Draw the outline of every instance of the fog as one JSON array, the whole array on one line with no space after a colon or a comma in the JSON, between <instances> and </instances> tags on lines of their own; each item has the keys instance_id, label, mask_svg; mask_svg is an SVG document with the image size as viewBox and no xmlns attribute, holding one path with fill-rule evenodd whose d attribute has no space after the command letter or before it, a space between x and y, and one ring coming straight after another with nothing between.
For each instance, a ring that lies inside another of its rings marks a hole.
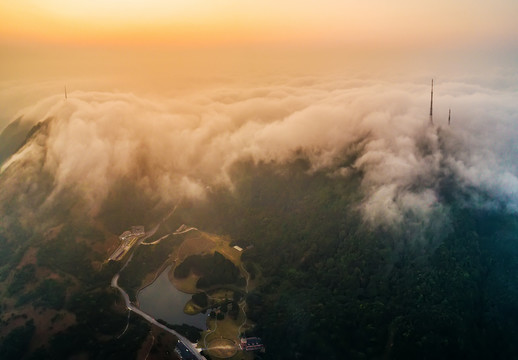
<instances>
[{"instance_id":1,"label":"fog","mask_svg":"<svg viewBox=\"0 0 518 360\"><path fill-rule=\"evenodd\" d=\"M48 134L35 144L29 144L2 166L2 173L22 162L26 173L41 171L40 164L30 158L40 159L44 170L54 176L54 191L47 201L52 201L63 189L72 188L82 193L87 202L90 213L95 214L117 179L126 178L136 182L141 190L159 197L167 204L182 198L203 199L211 186L222 185L232 188L231 167L240 160L286 163L301 155L310 160L312 171L323 171L346 181L352 170L363 172L362 191L366 195L361 207L365 220L373 223L398 224L409 214L425 220L445 212L436 188L440 179L449 176L458 185L472 192L490 195L486 197L474 197L469 206L501 207L510 212L518 211L518 146L515 141L518 130L517 86L508 81L516 77L511 68L499 67L485 76L469 73L435 77L434 126L429 126L430 74L416 72L402 77L398 72L380 77L375 73L324 71L301 74L300 67L286 75L282 66L275 71L240 71L248 77L231 75L222 71L215 77L198 74L204 81L195 82L193 72L183 76L176 74L177 84L169 83L168 91L149 92L141 85L136 92L129 83L119 82L120 88L105 80L74 80L65 101L61 82L17 83L8 94L4 84L3 101L24 91L31 98L6 105L11 120L19 117L34 122L50 119ZM361 151L354 163L344 169L339 166L350 149ZM447 122L449 108L453 110L451 126Z\"/></svg>"}]
</instances>

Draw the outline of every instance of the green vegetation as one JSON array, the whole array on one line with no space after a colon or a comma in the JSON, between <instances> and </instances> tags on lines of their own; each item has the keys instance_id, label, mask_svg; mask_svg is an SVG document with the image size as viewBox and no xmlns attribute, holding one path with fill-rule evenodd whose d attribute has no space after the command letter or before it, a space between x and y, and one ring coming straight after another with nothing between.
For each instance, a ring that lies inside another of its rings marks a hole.
<instances>
[{"instance_id":1,"label":"green vegetation","mask_svg":"<svg viewBox=\"0 0 518 360\"><path fill-rule=\"evenodd\" d=\"M8 266L10 258L13 254L14 250L10 243L9 245L8 238L1 232L0 228L0 281L4 281L7 276L10 269Z\"/></svg>"},{"instance_id":2,"label":"green vegetation","mask_svg":"<svg viewBox=\"0 0 518 360\"><path fill-rule=\"evenodd\" d=\"M100 271L92 268L91 263L93 260L100 261L104 260L103 255L94 251L84 242L77 241L77 236L89 234L94 237L90 239L93 242L98 241L99 232L94 230L89 230L87 226L83 227L75 227L67 224L55 238L41 245L37 254L37 265L47 267L59 273L64 274L71 275L81 281L89 287L102 286L108 284L115 270L120 268L121 264L109 264Z\"/></svg>"},{"instance_id":3,"label":"green vegetation","mask_svg":"<svg viewBox=\"0 0 518 360\"><path fill-rule=\"evenodd\" d=\"M130 178L120 178L113 186L103 204L98 217L110 231L116 234L120 234L124 231L131 225L143 224L148 228L150 223L155 223L161 214L161 209L158 207L159 197L150 199Z\"/></svg>"},{"instance_id":4,"label":"green vegetation","mask_svg":"<svg viewBox=\"0 0 518 360\"><path fill-rule=\"evenodd\" d=\"M495 199L492 209L476 209L465 205L490 195L456 187L446 177L436 190L449 216L440 237L425 223L405 223L400 228L378 227L365 223L359 212L362 199L362 173L352 167L347 178L333 176L311 169L307 160L300 159L290 164L241 163L233 169L233 191L214 187L205 201L182 204L167 224L191 224L209 232L230 236L235 243L246 249L241 258L254 283L246 297L248 318L258 324L247 333L261 336L268 350L259 356L264 359L398 359L479 358L514 359L518 353L518 234L518 216L509 214ZM100 238L100 232L67 222L59 236L44 242L13 219L0 233L0 280L12 279L10 283L4 282L5 289L21 304L31 302L38 307L62 308L75 315L77 323L52 337L48 344L31 355L33 359L57 359L81 356L94 359L111 358L133 358L148 333L149 324L132 314L127 332L119 338L126 325L127 316L118 293L108 287L110 279L123 264L110 261L100 272L91 267L92 260L104 260L89 245ZM188 256L175 270L174 276L182 278L193 272L200 276L198 286L207 290L227 284L229 290L244 285L238 268L217 251L212 255ZM183 238L174 236L156 245L136 248L133 260L121 274L120 283L133 298L146 275L156 272ZM126 196L133 188L113 194L103 208L102 220L124 230L131 224L146 223L147 217L139 218L146 204L154 206L154 200L138 201L139 209L130 209L117 218L117 209L124 209ZM34 331L34 324L11 330L0 342L0 358L22 358ZM30 265L16 269L28 245L38 248L37 265L57 273L60 280L41 280L26 287L34 271ZM211 318L217 317L236 333L238 296L219 304L221 312L210 314ZM16 214L16 201L0 204L5 214ZM212 305L210 296L194 295L192 303ZM198 329L183 329L184 335L192 330L191 340L200 335ZM346 167L354 161L350 158L340 165ZM78 236L89 238L86 242L78 242Z\"/></svg>"},{"instance_id":5,"label":"green vegetation","mask_svg":"<svg viewBox=\"0 0 518 360\"><path fill-rule=\"evenodd\" d=\"M36 280L35 277L35 266L32 264L27 264L15 273L13 278L11 282L7 288L8 295L12 296L18 293L25 288L25 285Z\"/></svg>"},{"instance_id":6,"label":"green vegetation","mask_svg":"<svg viewBox=\"0 0 518 360\"><path fill-rule=\"evenodd\" d=\"M14 219L10 224L8 228L4 228L0 227L0 282L5 280L13 269L18 265L24 254L32 237L31 232L27 231L20 223L18 219ZM10 204L0 204L0 207L3 207L6 211L14 205Z\"/></svg>"},{"instance_id":7,"label":"green vegetation","mask_svg":"<svg viewBox=\"0 0 518 360\"><path fill-rule=\"evenodd\" d=\"M199 289L206 289L216 285L221 285L238 284L240 272L232 262L226 259L223 255L216 251L213 255L193 255L188 257L175 268L174 275L177 278L186 278L192 271L200 277L196 285Z\"/></svg>"},{"instance_id":8,"label":"green vegetation","mask_svg":"<svg viewBox=\"0 0 518 360\"><path fill-rule=\"evenodd\" d=\"M35 290L22 295L17 299L17 306L30 303L35 307L51 308L58 310L62 309L65 303L66 293L66 285L62 282L57 281L53 279L46 279L42 282L41 282Z\"/></svg>"},{"instance_id":9,"label":"green vegetation","mask_svg":"<svg viewBox=\"0 0 518 360\"><path fill-rule=\"evenodd\" d=\"M163 263L167 260L174 247L178 245L179 241L181 243L182 235L170 238L155 245L151 246L140 246L135 249L132 261L128 265L121 273L119 284L128 294L132 300L135 300L137 292L141 286L144 279L150 273L155 274Z\"/></svg>"},{"instance_id":10,"label":"green vegetation","mask_svg":"<svg viewBox=\"0 0 518 360\"><path fill-rule=\"evenodd\" d=\"M90 265L90 261L88 257L92 253L86 244L77 242L75 237L76 233L71 227L65 226L56 238L41 246L39 250L37 259L39 266L44 266L70 274L82 280L87 280L90 276L93 270Z\"/></svg>"},{"instance_id":11,"label":"green vegetation","mask_svg":"<svg viewBox=\"0 0 518 360\"><path fill-rule=\"evenodd\" d=\"M148 335L150 328L149 324L138 316L130 317L129 327L123 336L118 337L124 328L126 322L124 322L119 334L114 333L107 339L103 340L99 340L92 328L86 327L82 324L71 327L64 332L59 333L53 337L48 345L37 350L32 355L30 360L47 360L72 358L81 354L91 359L118 359L123 360L132 359L136 359L136 355L142 343ZM113 314L106 313L106 317L110 318Z\"/></svg>"},{"instance_id":12,"label":"green vegetation","mask_svg":"<svg viewBox=\"0 0 518 360\"><path fill-rule=\"evenodd\" d=\"M15 299L17 307L29 303L38 308L64 309L75 314L76 323L69 323L70 327L50 337L47 344L30 354L25 354L36 327L32 321L24 327L16 328L0 341L0 359L61 359L77 356L84 356L95 359L134 359L140 346L148 334L149 325L139 317L131 317L128 329L124 335L117 339L126 327L127 313L119 313L115 307L116 303L121 301L120 296L115 290L107 288L111 278L120 268L122 264L111 262L104 265L101 271L94 270L90 264L92 260L99 260L103 258L91 249L88 242L78 242L78 237L92 241L102 241L104 234L85 224L76 221L64 226L57 236L42 242L37 241L42 237L31 237L14 223L8 229L0 229L0 233L6 236L0 240L10 244L21 244L12 255L5 264L5 268L14 270L12 279L8 286ZM52 278L36 279L35 265L29 264L16 271L15 269L27 248L28 243L37 248L37 267L45 267L58 274L60 281ZM64 314L58 312L42 330L57 324L63 325ZM75 292L67 298L68 287L74 285ZM6 326L15 317L2 323ZM32 283L29 292L25 285ZM22 314L21 318L28 318L26 314ZM12 236L21 236L20 240Z\"/></svg>"},{"instance_id":13,"label":"green vegetation","mask_svg":"<svg viewBox=\"0 0 518 360\"><path fill-rule=\"evenodd\" d=\"M498 210L473 210L455 205L465 203L457 198L467 195L450 184L440 191L449 210L449 235L441 239L435 238L432 230L423 225L418 229L426 238L419 240L412 226L404 230L366 226L357 210L361 196L361 174L352 172L347 179L330 177L318 172L308 173L308 163L302 160L282 167L272 164L242 164L235 169L235 188L233 194L223 189L213 191L211 201L184 209L176 214L178 222L193 223L207 231L228 234L242 247L254 246L244 252L242 258L248 269L259 271L263 277L262 284L247 296L247 316L258 324L252 334L262 336L268 352L260 356L266 359L311 359L315 358L342 359L389 358L393 359L438 358L513 358L518 352L518 345L512 340L518 336L518 282L518 218Z\"/></svg>"},{"instance_id":14,"label":"green vegetation","mask_svg":"<svg viewBox=\"0 0 518 360\"><path fill-rule=\"evenodd\" d=\"M35 331L35 327L33 321L29 319L24 326L21 326L14 329L4 338L0 339L0 359L7 360L17 360L21 359L28 349L29 344L33 336Z\"/></svg>"},{"instance_id":15,"label":"green vegetation","mask_svg":"<svg viewBox=\"0 0 518 360\"><path fill-rule=\"evenodd\" d=\"M208 305L208 301L207 294L203 292L201 293L197 293L192 295L192 302L198 306L202 308L204 308Z\"/></svg>"},{"instance_id":16,"label":"green vegetation","mask_svg":"<svg viewBox=\"0 0 518 360\"><path fill-rule=\"evenodd\" d=\"M119 293L113 289L102 290L94 290L84 293L78 293L73 296L68 305L67 309L76 315L78 325L88 328L94 333L111 334L115 334L126 326L126 318L125 314L114 313L112 308L116 301L121 299Z\"/></svg>"},{"instance_id":17,"label":"green vegetation","mask_svg":"<svg viewBox=\"0 0 518 360\"><path fill-rule=\"evenodd\" d=\"M135 359L136 355L141 344L147 336L150 328L149 323L137 316L131 316L127 331L121 336L126 326L127 318L126 314L119 313L112 307L119 298L118 293L111 289L99 289L75 294L66 308L76 314L77 324L55 335L46 346L39 349L32 354L31 359L37 360L64 359L82 354L86 354L88 358L99 359Z\"/></svg>"},{"instance_id":18,"label":"green vegetation","mask_svg":"<svg viewBox=\"0 0 518 360\"><path fill-rule=\"evenodd\" d=\"M198 293L192 295L192 299L185 305L184 312L191 315L198 314L201 312L205 313L209 309L220 309L225 314L229 308L231 310L227 312L235 319L236 319L239 313L239 307L238 302L242 297L242 293L236 289L231 290L217 287L215 289ZM230 297L233 300L229 300Z\"/></svg>"}]
</instances>

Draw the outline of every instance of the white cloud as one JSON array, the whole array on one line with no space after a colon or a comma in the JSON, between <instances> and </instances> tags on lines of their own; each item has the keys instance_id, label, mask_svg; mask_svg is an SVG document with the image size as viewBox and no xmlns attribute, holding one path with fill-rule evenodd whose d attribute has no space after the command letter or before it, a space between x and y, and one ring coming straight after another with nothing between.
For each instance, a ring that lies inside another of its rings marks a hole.
<instances>
[{"instance_id":1,"label":"white cloud","mask_svg":"<svg viewBox=\"0 0 518 360\"><path fill-rule=\"evenodd\" d=\"M117 179L123 176L133 179L148 191L156 192L166 202L184 196L202 198L207 186L229 182L228 169L237 159L250 158L256 161L288 162L298 152L302 151L311 162L313 169L324 169L334 176L350 174L350 169L338 168L343 150L361 142L361 152L353 167L364 172L362 187L366 197L362 207L366 220L390 224L400 222L409 213L424 217L430 216L439 202L436 192L437 182L445 173L452 174L458 183L479 188L506 202L510 211L518 210L518 147L514 145L517 134L518 106L516 93L457 82L436 84L435 111L435 124L443 129L439 130L428 125L428 84L400 83L377 83L361 80L307 79L298 83L292 80L258 88L232 88L204 90L196 94L170 100L145 99L128 93L90 92L73 91L66 102L57 97L47 98L20 112L34 119L54 118L46 142L45 169L55 175L55 194L68 186L84 189L91 208L95 211ZM31 155L32 149L27 148L11 159L5 167ZM447 109L452 108L452 125L446 129Z\"/></svg>"}]
</instances>

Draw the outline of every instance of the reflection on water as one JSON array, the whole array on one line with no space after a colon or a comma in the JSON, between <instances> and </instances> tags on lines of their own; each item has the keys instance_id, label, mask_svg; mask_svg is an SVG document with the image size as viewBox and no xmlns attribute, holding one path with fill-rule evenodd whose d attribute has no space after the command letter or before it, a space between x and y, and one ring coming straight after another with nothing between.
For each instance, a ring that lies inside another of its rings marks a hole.
<instances>
[{"instance_id":1,"label":"reflection on water","mask_svg":"<svg viewBox=\"0 0 518 360\"><path fill-rule=\"evenodd\" d=\"M176 324L180 325L184 323L205 330L206 328L206 315L202 314L194 315L188 315L183 312L185 304L191 299L191 295L181 292L174 287L169 280L167 275L171 267L170 265L166 270L163 271L153 284L145 288L139 293L138 298L141 310L151 315L156 319L162 319L171 324Z\"/></svg>"}]
</instances>

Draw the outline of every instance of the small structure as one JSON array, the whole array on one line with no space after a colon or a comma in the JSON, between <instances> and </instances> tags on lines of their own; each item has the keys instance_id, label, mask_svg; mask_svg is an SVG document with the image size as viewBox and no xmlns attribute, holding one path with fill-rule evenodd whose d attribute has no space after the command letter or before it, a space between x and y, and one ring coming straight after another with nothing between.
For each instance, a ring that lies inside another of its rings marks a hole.
<instances>
[{"instance_id":1,"label":"small structure","mask_svg":"<svg viewBox=\"0 0 518 360\"><path fill-rule=\"evenodd\" d=\"M132 226L129 231L124 231L119 237L121 242L119 246L112 254L108 260L117 261L121 260L124 256L131 248L135 244L139 238L145 235L145 231L144 226Z\"/></svg>"},{"instance_id":2,"label":"small structure","mask_svg":"<svg viewBox=\"0 0 518 360\"><path fill-rule=\"evenodd\" d=\"M244 251L243 250L242 248L236 245L237 246L233 246L233 248L240 252Z\"/></svg>"},{"instance_id":3,"label":"small structure","mask_svg":"<svg viewBox=\"0 0 518 360\"><path fill-rule=\"evenodd\" d=\"M198 358L180 341L178 341L175 348L175 351L181 359L186 360L195 360Z\"/></svg>"},{"instance_id":4,"label":"small structure","mask_svg":"<svg viewBox=\"0 0 518 360\"><path fill-rule=\"evenodd\" d=\"M119 238L121 241L125 241L127 239L131 236L132 236L132 232L130 231L126 231L122 233L119 237Z\"/></svg>"},{"instance_id":5,"label":"small structure","mask_svg":"<svg viewBox=\"0 0 518 360\"><path fill-rule=\"evenodd\" d=\"M264 350L264 346L261 339L257 337L250 337L246 338L241 338L241 341L240 346L242 350L247 351Z\"/></svg>"},{"instance_id":6,"label":"small structure","mask_svg":"<svg viewBox=\"0 0 518 360\"><path fill-rule=\"evenodd\" d=\"M121 259L126 252L124 247L120 246L121 247L118 247L110 257L109 260L117 261Z\"/></svg>"},{"instance_id":7,"label":"small structure","mask_svg":"<svg viewBox=\"0 0 518 360\"><path fill-rule=\"evenodd\" d=\"M430 125L433 125L433 78L431 81L431 97L430 108L430 112L429 117Z\"/></svg>"}]
</instances>

